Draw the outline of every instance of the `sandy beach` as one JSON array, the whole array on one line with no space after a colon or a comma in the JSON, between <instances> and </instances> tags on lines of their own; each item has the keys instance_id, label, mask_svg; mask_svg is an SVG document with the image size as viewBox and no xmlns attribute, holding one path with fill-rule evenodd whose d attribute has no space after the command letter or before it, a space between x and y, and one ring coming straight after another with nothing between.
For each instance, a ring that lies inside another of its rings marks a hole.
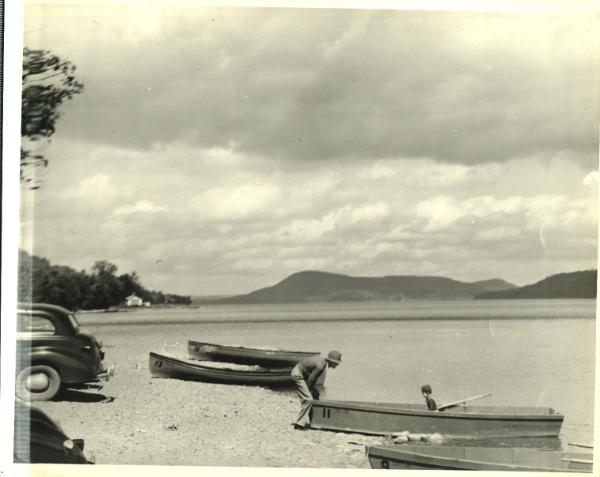
<instances>
[{"instance_id":1,"label":"sandy beach","mask_svg":"<svg viewBox=\"0 0 600 477\"><path fill-rule=\"evenodd\" d=\"M116 373L101 389L68 390L53 401L35 403L61 426L71 438L84 438L86 455L94 455L96 464L174 465L204 466L369 468L363 444L383 442L383 438L312 430L304 431L294 430L291 424L299 409L299 401L292 390L272 390L258 387L225 385L168 379L153 378L148 368L148 351L157 349L153 333L141 332L136 336L126 333L112 335L105 342L108 363L117 363ZM185 350L182 340L181 353Z\"/></svg>"}]
</instances>

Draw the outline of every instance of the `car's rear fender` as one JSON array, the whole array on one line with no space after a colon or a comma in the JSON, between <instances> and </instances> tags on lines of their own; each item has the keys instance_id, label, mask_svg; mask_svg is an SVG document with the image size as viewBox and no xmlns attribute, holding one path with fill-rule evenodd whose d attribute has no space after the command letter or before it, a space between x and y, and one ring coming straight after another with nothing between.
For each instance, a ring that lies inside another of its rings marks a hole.
<instances>
[{"instance_id":1,"label":"car's rear fender","mask_svg":"<svg viewBox=\"0 0 600 477\"><path fill-rule=\"evenodd\" d=\"M58 351L51 348L46 348L42 349L37 349L33 350L21 359L19 368L22 369L27 366L42 365L47 365L52 367L60 374L62 383L82 383L94 380L100 371L93 361L82 361L81 355L74 355L63 350Z\"/></svg>"}]
</instances>

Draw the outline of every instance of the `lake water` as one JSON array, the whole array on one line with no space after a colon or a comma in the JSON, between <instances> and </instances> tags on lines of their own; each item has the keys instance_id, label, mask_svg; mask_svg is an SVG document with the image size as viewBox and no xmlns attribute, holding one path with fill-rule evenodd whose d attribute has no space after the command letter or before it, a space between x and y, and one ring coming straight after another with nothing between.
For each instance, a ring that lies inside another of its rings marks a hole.
<instances>
[{"instance_id":1,"label":"lake water","mask_svg":"<svg viewBox=\"0 0 600 477\"><path fill-rule=\"evenodd\" d=\"M561 437L563 447L569 441L593 442L595 349L595 300L519 300L473 301L462 301L310 304L294 305L244 305L170 309L144 309L125 313L79 314L80 323L108 343L112 333L136 335L143 323L145 332L156 336L156 349L147 351L171 351L172 355L184 356L187 339L216 343L324 352L336 348L343 353L342 366L328 372L323 398L329 399L392 402L421 402L420 386L427 383L432 386L438 404L489 392L493 395L476 403L481 405L553 407L565 416Z\"/></svg>"}]
</instances>

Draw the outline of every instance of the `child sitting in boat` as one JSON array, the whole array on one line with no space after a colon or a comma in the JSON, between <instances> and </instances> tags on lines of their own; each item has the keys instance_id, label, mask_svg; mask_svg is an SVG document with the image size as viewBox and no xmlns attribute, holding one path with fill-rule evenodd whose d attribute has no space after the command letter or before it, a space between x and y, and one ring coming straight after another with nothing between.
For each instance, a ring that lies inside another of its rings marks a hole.
<instances>
[{"instance_id":1,"label":"child sitting in boat","mask_svg":"<svg viewBox=\"0 0 600 477\"><path fill-rule=\"evenodd\" d=\"M436 411L438 410L436 402L431 395L432 393L432 389L430 385L426 384L421 387L421 391L426 402L428 410Z\"/></svg>"}]
</instances>

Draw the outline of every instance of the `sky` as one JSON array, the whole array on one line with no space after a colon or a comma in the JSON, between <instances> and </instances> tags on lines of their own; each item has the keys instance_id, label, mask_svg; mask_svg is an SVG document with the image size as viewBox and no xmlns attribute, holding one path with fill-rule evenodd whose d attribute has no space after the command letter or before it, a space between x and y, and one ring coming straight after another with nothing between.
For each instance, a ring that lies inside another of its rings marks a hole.
<instances>
[{"instance_id":1,"label":"sky","mask_svg":"<svg viewBox=\"0 0 600 477\"><path fill-rule=\"evenodd\" d=\"M567 12L461 12L346 9L219 7L198 5L72 6L49 4L24 6L23 46L47 49L74 64L85 90L65 105L53 139L40 147L50 165L39 174L43 187L34 191L21 187L21 247L54 263L88 271L97 259L116 263L120 273L137 272L145 288L190 295L239 294L272 285L301 270L319 270L356 276L435 275L466 281L500 278L521 286L557 273L596 268L598 217L598 31L592 15Z\"/></svg>"}]
</instances>

